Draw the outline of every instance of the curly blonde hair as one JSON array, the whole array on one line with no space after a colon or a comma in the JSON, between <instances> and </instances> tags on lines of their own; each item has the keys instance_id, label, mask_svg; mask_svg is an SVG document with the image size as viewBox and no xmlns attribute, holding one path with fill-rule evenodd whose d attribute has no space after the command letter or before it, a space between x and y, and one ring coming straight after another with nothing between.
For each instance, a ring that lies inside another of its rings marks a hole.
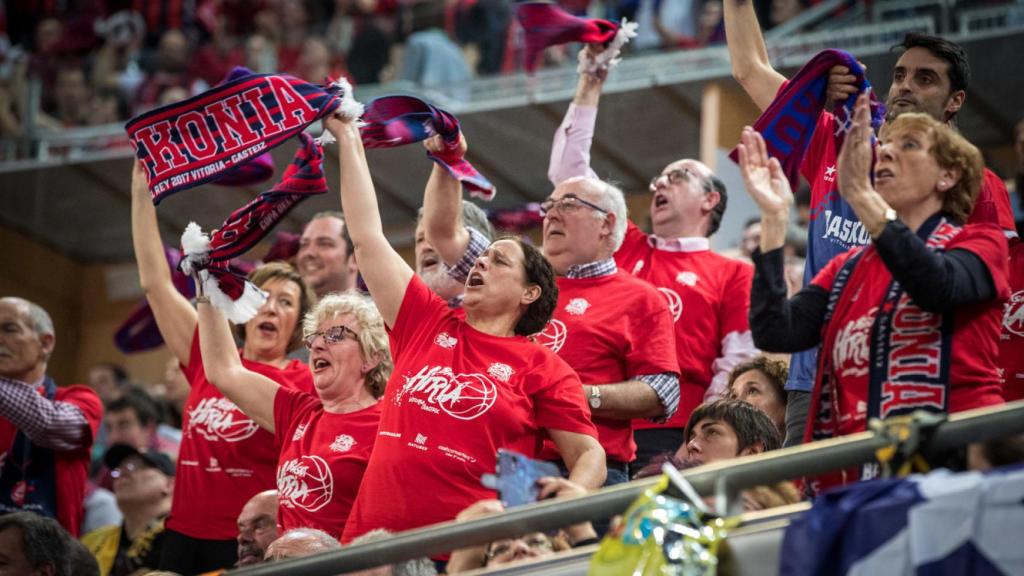
<instances>
[{"instance_id":1,"label":"curly blonde hair","mask_svg":"<svg viewBox=\"0 0 1024 576\"><path fill-rule=\"evenodd\" d=\"M358 339L361 354L364 359L380 359L379 363L365 375L365 386L375 398L381 398L393 368L393 364L383 320L373 301L367 297L351 292L329 294L321 299L317 304L303 319L302 331L304 340L314 333L321 324L342 315L349 314L354 316L359 326Z\"/></svg>"},{"instance_id":2,"label":"curly blonde hair","mask_svg":"<svg viewBox=\"0 0 1024 576\"><path fill-rule=\"evenodd\" d=\"M973 211L983 178L984 164L981 154L977 148L950 126L922 113L903 113L891 122L883 125L879 135L882 140L890 138L893 134L903 132L915 132L929 136L933 144L928 151L942 169L960 171L960 179L943 195L943 211L950 213L961 222L966 222Z\"/></svg>"}]
</instances>

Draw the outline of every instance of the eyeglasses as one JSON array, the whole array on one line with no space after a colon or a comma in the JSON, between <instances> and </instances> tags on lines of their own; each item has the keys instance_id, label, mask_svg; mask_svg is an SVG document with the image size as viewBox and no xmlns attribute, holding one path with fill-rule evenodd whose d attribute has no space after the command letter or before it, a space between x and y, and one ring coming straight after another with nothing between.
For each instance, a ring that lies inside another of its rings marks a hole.
<instances>
[{"instance_id":1,"label":"eyeglasses","mask_svg":"<svg viewBox=\"0 0 1024 576\"><path fill-rule=\"evenodd\" d=\"M110 473L111 478L119 478L124 476L128 473L132 473L150 468L152 467L142 462L128 462L113 469Z\"/></svg>"},{"instance_id":2,"label":"eyeglasses","mask_svg":"<svg viewBox=\"0 0 1024 576\"><path fill-rule=\"evenodd\" d=\"M669 184L678 184L684 181L688 181L692 178L697 180L705 191L710 191L712 188L711 183L705 178L688 168L670 170L666 173L660 174L652 178L649 184L650 191L655 191L659 182L664 178L668 179Z\"/></svg>"},{"instance_id":3,"label":"eyeglasses","mask_svg":"<svg viewBox=\"0 0 1024 576\"><path fill-rule=\"evenodd\" d=\"M600 206L571 194L569 194L557 199L549 198L540 203L540 212L541 216L545 216L549 213L556 210L563 212L572 212L578 210L584 206L591 208L603 214L607 214L608 211Z\"/></svg>"},{"instance_id":4,"label":"eyeglasses","mask_svg":"<svg viewBox=\"0 0 1024 576\"><path fill-rule=\"evenodd\" d=\"M325 330L314 332L305 337L303 341L306 348L311 350L314 342L318 336L323 336L326 345L330 345L338 343L348 338L354 341L358 341L358 334L346 326L335 326Z\"/></svg>"},{"instance_id":5,"label":"eyeglasses","mask_svg":"<svg viewBox=\"0 0 1024 576\"><path fill-rule=\"evenodd\" d=\"M552 550L552 544L550 540L542 534L537 534L519 539L529 548L536 550ZM488 558L494 558L510 551L518 539L510 539L493 542L487 554Z\"/></svg>"}]
</instances>

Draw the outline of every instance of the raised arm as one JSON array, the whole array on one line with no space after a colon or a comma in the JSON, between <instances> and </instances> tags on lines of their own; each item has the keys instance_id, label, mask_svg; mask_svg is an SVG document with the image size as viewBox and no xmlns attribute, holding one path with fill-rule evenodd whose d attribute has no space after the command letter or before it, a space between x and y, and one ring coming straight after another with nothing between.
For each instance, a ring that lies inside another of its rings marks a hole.
<instances>
[{"instance_id":1,"label":"raised arm","mask_svg":"<svg viewBox=\"0 0 1024 576\"><path fill-rule=\"evenodd\" d=\"M575 95L563 121L556 131L553 142L548 174L549 179L555 187L568 178L579 176L598 177L590 168L590 152L595 128L597 111L603 84L607 76L608 70L599 70L596 75L587 73L580 74ZM594 56L603 49L600 45L589 44L581 50Z\"/></svg>"},{"instance_id":2,"label":"raised arm","mask_svg":"<svg viewBox=\"0 0 1024 576\"><path fill-rule=\"evenodd\" d=\"M754 343L759 349L771 352L795 352L810 348L818 343L828 295L824 290L815 285L809 285L787 301L784 274L783 249L793 197L788 181L777 158L769 159L763 137L747 126L741 136L741 142L738 146L739 164L747 192L760 208L762 229L760 248L754 255L755 269L750 298L750 326Z\"/></svg>"},{"instance_id":3,"label":"raised arm","mask_svg":"<svg viewBox=\"0 0 1024 576\"><path fill-rule=\"evenodd\" d=\"M423 204L423 222L426 239L447 265L452 266L461 259L470 241L470 235L464 225L462 214L462 184L439 164L435 163L425 189ZM443 150L443 141L439 134L423 142L428 151L436 152ZM460 135L460 144L463 155L468 148L464 135Z\"/></svg>"},{"instance_id":4,"label":"raised arm","mask_svg":"<svg viewBox=\"0 0 1024 576\"><path fill-rule=\"evenodd\" d=\"M371 179L359 130L354 124L335 117L325 119L325 125L336 138L339 151L341 203L349 233L354 244L357 262L373 264L361 266L361 273L383 319L388 326L394 326L406 290L414 272L388 242L384 234L373 184Z\"/></svg>"},{"instance_id":5,"label":"raised arm","mask_svg":"<svg viewBox=\"0 0 1024 576\"><path fill-rule=\"evenodd\" d=\"M200 348L207 379L261 427L270 432L274 433L274 402L279 386L276 382L260 374L251 371L243 366L228 323L223 314L211 304L207 296L199 295L197 301Z\"/></svg>"},{"instance_id":6,"label":"raised arm","mask_svg":"<svg viewBox=\"0 0 1024 576\"><path fill-rule=\"evenodd\" d=\"M759 108L763 111L769 106L786 78L772 67L768 55L763 35L754 10L753 2L746 0L725 0L723 7L727 44L732 67L732 75Z\"/></svg>"},{"instance_id":7,"label":"raised arm","mask_svg":"<svg viewBox=\"0 0 1024 576\"><path fill-rule=\"evenodd\" d=\"M140 162L136 161L132 175L131 208L133 245L138 266L141 286L152 310L163 339L176 358L184 365L188 366L192 339L196 326L196 312L187 299L178 292L173 283L170 270L167 263L157 221L156 211L149 194L146 174Z\"/></svg>"}]
</instances>

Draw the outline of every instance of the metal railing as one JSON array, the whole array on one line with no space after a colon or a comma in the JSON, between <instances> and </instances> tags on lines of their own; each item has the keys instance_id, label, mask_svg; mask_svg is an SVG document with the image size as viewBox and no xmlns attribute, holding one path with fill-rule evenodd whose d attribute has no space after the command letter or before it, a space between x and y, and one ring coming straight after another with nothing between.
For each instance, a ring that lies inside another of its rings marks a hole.
<instances>
[{"instance_id":1,"label":"metal railing","mask_svg":"<svg viewBox=\"0 0 1024 576\"><path fill-rule=\"evenodd\" d=\"M995 28L1015 26L1024 26L1024 3L1018 2L1013 4L965 10L959 14L959 32L962 36Z\"/></svg>"},{"instance_id":2,"label":"metal railing","mask_svg":"<svg viewBox=\"0 0 1024 576\"><path fill-rule=\"evenodd\" d=\"M655 485L658 479L645 479L603 489L587 496L557 501L548 501L509 510L501 515L463 522L447 522L397 534L387 540L350 546L337 551L278 563L260 565L233 572L239 576L289 575L324 576L369 568L435 554L536 531L555 529L580 522L597 520L621 513L645 490ZM749 488L856 466L873 460L877 450L890 445L886 438L870 432L857 434L685 470L681 473L701 495L728 495ZM996 407L971 410L952 415L935 430L930 440L921 450L925 457L977 441L1024 432L1024 400Z\"/></svg>"}]
</instances>

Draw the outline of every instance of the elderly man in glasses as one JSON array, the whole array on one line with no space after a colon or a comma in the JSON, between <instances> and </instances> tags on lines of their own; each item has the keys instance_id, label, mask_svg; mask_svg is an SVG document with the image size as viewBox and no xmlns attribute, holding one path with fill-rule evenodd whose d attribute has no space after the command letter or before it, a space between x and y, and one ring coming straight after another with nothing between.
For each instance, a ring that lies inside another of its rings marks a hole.
<instances>
[{"instance_id":1,"label":"elderly man in glasses","mask_svg":"<svg viewBox=\"0 0 1024 576\"><path fill-rule=\"evenodd\" d=\"M624 241L615 253L615 260L620 268L654 285L668 302L674 321L680 392L679 409L665 424L636 421L637 464L642 465L659 452L676 449L683 440L683 430L690 413L703 402L722 398L726 392L729 373L734 366L757 355L748 322L752 266L711 252L709 238L717 231L726 208L727 192L724 185L703 162L692 159L680 159L668 165L650 180L652 236L645 234L631 222L626 228ZM558 187L574 178L595 176L589 165L598 104L606 72L580 74L576 93L563 122L555 134L548 178ZM600 47L585 47L589 52L600 51Z\"/></svg>"},{"instance_id":2,"label":"elderly man in glasses","mask_svg":"<svg viewBox=\"0 0 1024 576\"><path fill-rule=\"evenodd\" d=\"M628 481L630 464L636 457L632 420L638 418L665 419L671 417L678 405L679 391L672 317L665 303L652 286L620 270L613 256L622 244L628 223L623 193L613 185L590 177L570 179L560 184L540 206L543 213L543 252L556 272L559 295L553 318L536 338L562 358L579 374L607 459L607 485ZM424 198L425 234L455 278L464 283L474 260L490 244L484 236L461 222L461 191L457 181L436 165ZM548 440L538 457L557 462L561 458L553 443Z\"/></svg>"}]
</instances>

